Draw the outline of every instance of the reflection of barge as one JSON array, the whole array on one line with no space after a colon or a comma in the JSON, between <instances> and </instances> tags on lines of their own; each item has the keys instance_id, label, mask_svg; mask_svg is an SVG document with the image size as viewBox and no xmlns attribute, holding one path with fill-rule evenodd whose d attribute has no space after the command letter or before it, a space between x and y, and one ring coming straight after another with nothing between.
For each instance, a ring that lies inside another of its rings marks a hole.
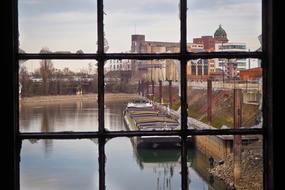
<instances>
[{"instance_id":1,"label":"reflection of barge","mask_svg":"<svg viewBox=\"0 0 285 190\"><path fill-rule=\"evenodd\" d=\"M128 104L124 112L124 120L127 126L130 131L153 131L158 130L160 131L177 130L181 127L177 119L172 118L169 114L160 112L159 110L156 110L152 104L144 100L138 100ZM140 146L149 147L147 146L156 147L162 147L179 146L180 138L176 136L144 136L135 138L136 143Z\"/></svg>"}]
</instances>

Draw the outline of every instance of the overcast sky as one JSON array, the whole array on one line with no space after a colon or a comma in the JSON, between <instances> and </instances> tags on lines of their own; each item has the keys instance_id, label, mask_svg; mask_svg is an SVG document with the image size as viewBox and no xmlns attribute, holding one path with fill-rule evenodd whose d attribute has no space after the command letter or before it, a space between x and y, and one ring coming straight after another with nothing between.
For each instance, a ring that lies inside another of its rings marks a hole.
<instances>
[{"instance_id":1,"label":"overcast sky","mask_svg":"<svg viewBox=\"0 0 285 190\"><path fill-rule=\"evenodd\" d=\"M87 53L96 52L97 35L96 0L19 0L19 14L20 48L27 52L31 52L38 53L42 47L47 47L52 51L68 51L75 52L80 49ZM179 10L178 1L174 0L105 0L104 13L105 36L110 47L108 52L125 52L130 50L131 41L131 34L146 34L146 40L157 41L169 41L178 42L180 37ZM188 0L187 25L188 42L192 42L193 37L199 37L203 35L213 35L220 23L224 28L231 42L243 42L247 43L247 47L253 51L257 49L260 45L257 37L261 32L261 0ZM77 69L73 65L71 68Z\"/></svg>"}]
</instances>

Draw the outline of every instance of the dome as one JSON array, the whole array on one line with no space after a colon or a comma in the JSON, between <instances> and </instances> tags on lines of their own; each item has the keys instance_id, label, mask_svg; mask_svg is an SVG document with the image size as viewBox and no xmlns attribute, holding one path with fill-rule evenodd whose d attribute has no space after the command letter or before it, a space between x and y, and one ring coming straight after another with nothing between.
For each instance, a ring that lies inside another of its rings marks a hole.
<instances>
[{"instance_id":1,"label":"dome","mask_svg":"<svg viewBox=\"0 0 285 190\"><path fill-rule=\"evenodd\" d=\"M214 36L227 36L226 32L225 31L222 27L223 26L219 25L219 28L215 31Z\"/></svg>"}]
</instances>

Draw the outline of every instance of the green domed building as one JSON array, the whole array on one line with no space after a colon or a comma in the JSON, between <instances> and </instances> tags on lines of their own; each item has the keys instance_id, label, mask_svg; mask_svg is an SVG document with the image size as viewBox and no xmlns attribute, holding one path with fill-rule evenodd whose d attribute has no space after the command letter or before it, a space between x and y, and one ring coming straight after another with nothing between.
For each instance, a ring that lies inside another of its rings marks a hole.
<instances>
[{"instance_id":1,"label":"green domed building","mask_svg":"<svg viewBox=\"0 0 285 190\"><path fill-rule=\"evenodd\" d=\"M223 28L222 28L221 24L220 24L218 29L216 30L214 34L214 38L217 44L218 43L226 43L230 40L227 39L227 34Z\"/></svg>"}]
</instances>

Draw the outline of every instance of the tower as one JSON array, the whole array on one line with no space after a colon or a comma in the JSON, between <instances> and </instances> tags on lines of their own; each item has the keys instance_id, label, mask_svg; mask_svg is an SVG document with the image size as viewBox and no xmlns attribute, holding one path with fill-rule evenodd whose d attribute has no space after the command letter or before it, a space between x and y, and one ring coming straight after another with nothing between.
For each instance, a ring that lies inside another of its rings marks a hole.
<instances>
[{"instance_id":1,"label":"tower","mask_svg":"<svg viewBox=\"0 0 285 190\"><path fill-rule=\"evenodd\" d=\"M226 43L230 40L227 39L227 34L223 28L222 28L221 24L220 24L218 29L216 30L214 34L214 38L216 43Z\"/></svg>"}]
</instances>

